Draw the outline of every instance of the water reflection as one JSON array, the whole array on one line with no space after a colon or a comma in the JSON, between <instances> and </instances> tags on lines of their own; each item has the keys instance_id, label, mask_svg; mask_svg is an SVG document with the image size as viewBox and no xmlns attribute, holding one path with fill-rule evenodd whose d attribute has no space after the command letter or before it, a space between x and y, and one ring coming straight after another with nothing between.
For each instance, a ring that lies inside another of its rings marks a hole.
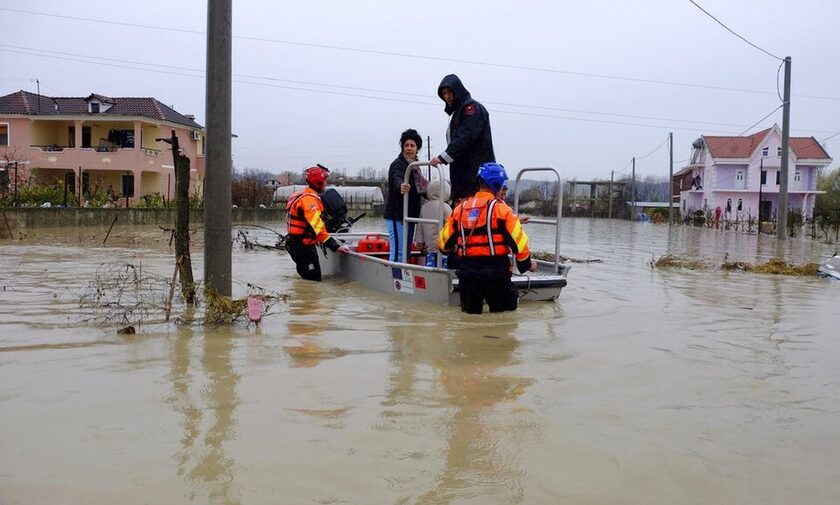
<instances>
[{"instance_id":1,"label":"water reflection","mask_svg":"<svg viewBox=\"0 0 840 505\"><path fill-rule=\"evenodd\" d=\"M504 371L506 367L517 364L516 353L519 343L515 336L518 324L512 323L495 326L450 326L443 323L423 328L402 325L391 328L389 334L393 349L392 358L393 368L388 378L386 396L382 403L383 426L396 431L425 430L435 426L443 432L433 436L445 442L440 454L424 454L442 467L429 488L419 496L419 503L440 504L481 496L505 503L520 503L523 498L522 478L526 473L519 465L516 439L520 440L535 429L528 410L515 408L514 403L533 381ZM445 409L444 419L429 420L423 418L430 406ZM413 419L419 426L410 427Z\"/></svg>"},{"instance_id":2,"label":"water reflection","mask_svg":"<svg viewBox=\"0 0 840 505\"><path fill-rule=\"evenodd\" d=\"M182 417L181 423L182 431L181 444L174 456L177 466L178 475L185 475L188 481L199 484L207 490L207 502L217 504L240 504L237 491L233 485L235 460L226 454L226 443L235 437L235 410L239 403L236 391L239 378L232 365L231 358L234 342L229 333L221 332L205 332L203 337L200 364L209 383L200 389L202 398L196 398L192 390L199 387L201 381L191 365L193 334L191 327L180 328L170 350L170 366L171 394L167 400ZM213 416L201 440L203 413L208 413ZM194 499L197 492L192 490L188 498Z\"/></svg>"},{"instance_id":3,"label":"water reflection","mask_svg":"<svg viewBox=\"0 0 840 505\"><path fill-rule=\"evenodd\" d=\"M319 312L324 310L321 293L311 281L296 279L292 283L288 304L287 329L287 340L282 347L291 360L291 367L309 368L318 366L323 360L341 356L343 351L337 349L330 349L322 346L319 338L326 326L330 315L318 317Z\"/></svg>"}]
</instances>

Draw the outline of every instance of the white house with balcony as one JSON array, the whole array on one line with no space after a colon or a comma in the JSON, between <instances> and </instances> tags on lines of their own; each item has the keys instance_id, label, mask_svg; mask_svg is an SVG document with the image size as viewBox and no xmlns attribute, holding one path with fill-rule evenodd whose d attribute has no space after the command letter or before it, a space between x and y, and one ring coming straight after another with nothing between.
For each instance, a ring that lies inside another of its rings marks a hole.
<instances>
[{"instance_id":1,"label":"white house with balcony","mask_svg":"<svg viewBox=\"0 0 840 505\"><path fill-rule=\"evenodd\" d=\"M702 136L693 143L690 163L676 173L672 181L674 198L684 216L698 210L710 211L720 207L725 218L742 220L751 217L759 217L763 221L775 219L778 206L781 164L781 128L774 126L749 136ZM823 168L828 166L833 160L814 137L791 137L789 141L788 167L788 195L789 209L801 211L804 218L812 217L817 194L824 193L817 189L818 178Z\"/></svg>"}]
</instances>

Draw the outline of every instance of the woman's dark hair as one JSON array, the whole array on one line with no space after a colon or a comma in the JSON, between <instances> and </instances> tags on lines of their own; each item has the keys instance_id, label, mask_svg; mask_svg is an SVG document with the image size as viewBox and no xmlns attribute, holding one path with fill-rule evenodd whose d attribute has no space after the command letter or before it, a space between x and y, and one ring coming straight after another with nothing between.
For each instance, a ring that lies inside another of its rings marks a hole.
<instances>
[{"instance_id":1,"label":"woman's dark hair","mask_svg":"<svg viewBox=\"0 0 840 505\"><path fill-rule=\"evenodd\" d=\"M399 144L401 149L407 140L414 140L417 146L418 152L422 147L422 139L418 132L414 129L408 129L401 133Z\"/></svg>"}]
</instances>

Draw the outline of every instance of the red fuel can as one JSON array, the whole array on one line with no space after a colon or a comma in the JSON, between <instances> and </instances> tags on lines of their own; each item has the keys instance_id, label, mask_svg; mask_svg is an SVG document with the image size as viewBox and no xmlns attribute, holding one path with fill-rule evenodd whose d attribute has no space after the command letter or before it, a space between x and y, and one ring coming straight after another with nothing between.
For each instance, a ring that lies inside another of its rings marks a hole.
<instances>
[{"instance_id":1,"label":"red fuel can","mask_svg":"<svg viewBox=\"0 0 840 505\"><path fill-rule=\"evenodd\" d=\"M372 235L367 235L358 242L358 253L380 253L389 252L389 241L377 235Z\"/></svg>"}]
</instances>

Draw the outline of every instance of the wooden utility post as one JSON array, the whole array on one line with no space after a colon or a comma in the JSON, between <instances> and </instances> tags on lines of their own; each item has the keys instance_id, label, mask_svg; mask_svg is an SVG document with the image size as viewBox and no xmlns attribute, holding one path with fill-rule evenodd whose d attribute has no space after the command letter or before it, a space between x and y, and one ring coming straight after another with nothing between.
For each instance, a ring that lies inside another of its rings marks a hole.
<instances>
[{"instance_id":1,"label":"wooden utility post","mask_svg":"<svg viewBox=\"0 0 840 505\"><path fill-rule=\"evenodd\" d=\"M182 295L188 304L195 304L195 285L191 263L189 240L189 195L190 173L190 159L180 153L179 142L174 129L169 139L160 139L170 144L172 149L175 176L176 212L175 221L175 251L177 268L180 278Z\"/></svg>"},{"instance_id":2,"label":"wooden utility post","mask_svg":"<svg viewBox=\"0 0 840 505\"><path fill-rule=\"evenodd\" d=\"M608 194L609 203L608 208L608 218L611 219L612 217L612 213L613 191L613 187L614 171L611 170L611 175Z\"/></svg>"}]
</instances>

